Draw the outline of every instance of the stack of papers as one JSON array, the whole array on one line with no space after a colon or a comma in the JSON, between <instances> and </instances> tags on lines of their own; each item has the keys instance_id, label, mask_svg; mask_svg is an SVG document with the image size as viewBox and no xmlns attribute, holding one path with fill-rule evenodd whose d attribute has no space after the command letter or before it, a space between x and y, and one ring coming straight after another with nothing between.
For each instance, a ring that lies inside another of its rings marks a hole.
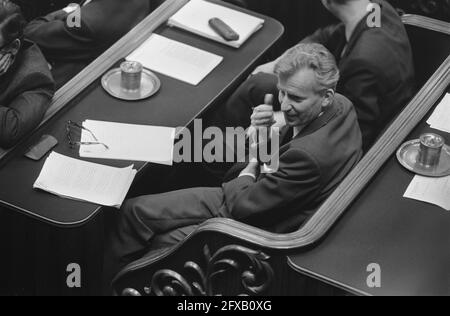
<instances>
[{"instance_id":1,"label":"stack of papers","mask_svg":"<svg viewBox=\"0 0 450 316\"><path fill-rule=\"evenodd\" d=\"M192 0L187 4L173 16L169 19L168 24L171 26L175 26L199 35L222 43L233 47L238 48L249 39L249 37L261 28L265 22L264 20L241 12L202 0ZM232 28L240 36L239 40L229 42L225 40L212 29L209 25L210 18L219 18Z\"/></svg>"},{"instance_id":2,"label":"stack of papers","mask_svg":"<svg viewBox=\"0 0 450 316\"><path fill-rule=\"evenodd\" d=\"M126 58L126 60L140 62L143 66L147 68L165 75L196 86L222 62L223 57L192 47L156 34L153 34L150 38Z\"/></svg>"},{"instance_id":3,"label":"stack of papers","mask_svg":"<svg viewBox=\"0 0 450 316\"><path fill-rule=\"evenodd\" d=\"M408 188L404 196L404 197L425 202L436 205L450 212L450 177L437 178L433 178L418 176L416 176Z\"/></svg>"},{"instance_id":4,"label":"stack of papers","mask_svg":"<svg viewBox=\"0 0 450 316\"><path fill-rule=\"evenodd\" d=\"M446 94L446 95L440 104L439 104L434 112L430 118L427 122L431 127L431 128L443 131L447 133L450 133L450 94Z\"/></svg>"},{"instance_id":5,"label":"stack of papers","mask_svg":"<svg viewBox=\"0 0 450 316\"><path fill-rule=\"evenodd\" d=\"M36 189L40 189L64 198L90 202L101 205L112 207L120 208L133 181L137 170L133 170L133 166L121 169L87 162L68 157L52 152L47 159L41 172L33 187Z\"/></svg>"},{"instance_id":6,"label":"stack of papers","mask_svg":"<svg viewBox=\"0 0 450 316\"><path fill-rule=\"evenodd\" d=\"M108 146L108 150L102 145L84 145L80 146L80 157L133 161L149 162L166 165L173 165L173 160L174 140L176 131L174 128L117 123L91 120L87 120L83 122L83 127L91 131L82 130L81 142L94 142L93 136L90 132L94 134L98 141Z\"/></svg>"}]
</instances>

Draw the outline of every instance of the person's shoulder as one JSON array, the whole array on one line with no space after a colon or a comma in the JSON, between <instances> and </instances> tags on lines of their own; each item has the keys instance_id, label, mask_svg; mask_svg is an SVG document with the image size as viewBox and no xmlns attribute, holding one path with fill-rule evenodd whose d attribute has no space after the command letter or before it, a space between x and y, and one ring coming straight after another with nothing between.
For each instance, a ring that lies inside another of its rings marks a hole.
<instances>
[{"instance_id":1,"label":"person's shoulder","mask_svg":"<svg viewBox=\"0 0 450 316\"><path fill-rule=\"evenodd\" d=\"M51 86L54 84L52 76L47 62L41 51L37 45L32 42L25 41L20 56L16 62L20 63L17 68L16 72L14 76L16 83L22 85L39 86L46 85Z\"/></svg>"},{"instance_id":2,"label":"person's shoulder","mask_svg":"<svg viewBox=\"0 0 450 316\"><path fill-rule=\"evenodd\" d=\"M41 73L45 75L50 76L50 69L46 60L43 54L40 49L35 43L26 41L25 44L26 45L23 50L22 55L23 55L21 60L22 64L22 68L28 73Z\"/></svg>"},{"instance_id":3,"label":"person's shoulder","mask_svg":"<svg viewBox=\"0 0 450 316\"><path fill-rule=\"evenodd\" d=\"M340 115L353 111L353 103L345 96L339 93L335 93L334 101L333 106L336 107L336 112L339 116Z\"/></svg>"},{"instance_id":4,"label":"person's shoulder","mask_svg":"<svg viewBox=\"0 0 450 316\"><path fill-rule=\"evenodd\" d=\"M392 53L392 50L400 50L405 44L409 43L409 40L401 18L392 6L388 3L382 0L378 0L375 2L382 6L380 25L376 25L372 26L366 25L363 30L356 43L354 50L355 55L361 58L370 59L378 61L383 60L387 55Z\"/></svg>"},{"instance_id":5,"label":"person's shoulder","mask_svg":"<svg viewBox=\"0 0 450 316\"><path fill-rule=\"evenodd\" d=\"M394 63L407 56L409 47L407 35L402 33L392 34L391 30L386 31L387 25L383 28L374 28L365 31L353 48L348 60L349 64L356 70L360 66L369 71L375 71L384 70Z\"/></svg>"},{"instance_id":6,"label":"person's shoulder","mask_svg":"<svg viewBox=\"0 0 450 316\"><path fill-rule=\"evenodd\" d=\"M81 8L82 25L84 32L86 32L92 37L99 40L112 39L117 40L117 36L122 36L124 32L128 32L131 28L139 22L150 13L150 5L148 0L112 0L108 1L103 1L93 2Z\"/></svg>"}]
</instances>

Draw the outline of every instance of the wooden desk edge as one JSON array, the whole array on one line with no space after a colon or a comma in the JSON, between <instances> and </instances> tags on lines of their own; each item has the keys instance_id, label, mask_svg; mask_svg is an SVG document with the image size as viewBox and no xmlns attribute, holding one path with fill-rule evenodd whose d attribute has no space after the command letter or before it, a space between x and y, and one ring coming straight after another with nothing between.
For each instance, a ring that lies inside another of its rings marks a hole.
<instances>
[{"instance_id":1,"label":"wooden desk edge","mask_svg":"<svg viewBox=\"0 0 450 316\"><path fill-rule=\"evenodd\" d=\"M308 269L306 269L294 263L290 257L287 257L287 263L290 268L299 273L312 278L321 282L323 282L332 286L340 289L357 296L373 296L372 294L365 292L339 281L324 276L314 272Z\"/></svg>"}]
</instances>

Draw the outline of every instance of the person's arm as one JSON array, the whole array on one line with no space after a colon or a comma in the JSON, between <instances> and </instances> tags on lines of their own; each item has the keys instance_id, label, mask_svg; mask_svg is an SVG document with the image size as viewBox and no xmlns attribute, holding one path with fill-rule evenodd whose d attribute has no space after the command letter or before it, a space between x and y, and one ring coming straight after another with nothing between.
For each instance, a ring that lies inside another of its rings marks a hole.
<instances>
[{"instance_id":1,"label":"person's arm","mask_svg":"<svg viewBox=\"0 0 450 316\"><path fill-rule=\"evenodd\" d=\"M9 104L0 104L0 147L7 148L14 146L22 137L31 131L40 124L44 115L50 104L54 92L53 83L51 78L41 73L35 73L32 75L28 76L22 84L21 91Z\"/></svg>"},{"instance_id":2,"label":"person's arm","mask_svg":"<svg viewBox=\"0 0 450 316\"><path fill-rule=\"evenodd\" d=\"M82 18L80 27L74 26L70 26L67 22L68 13L62 10L54 12L44 17L38 18L30 22L25 29L25 37L36 43L44 53L47 59L54 60L60 60L69 61L89 59L95 57L99 48L94 35L90 29L85 23ZM83 17L83 7L79 16Z\"/></svg>"},{"instance_id":3,"label":"person's arm","mask_svg":"<svg viewBox=\"0 0 450 316\"><path fill-rule=\"evenodd\" d=\"M308 36L301 41L300 43L318 43L323 45L326 47L328 47L330 43L334 38L339 30L339 29L343 28L343 24L338 24L336 25L331 25L327 27L319 29L314 33L312 35Z\"/></svg>"},{"instance_id":4,"label":"person's arm","mask_svg":"<svg viewBox=\"0 0 450 316\"><path fill-rule=\"evenodd\" d=\"M370 65L367 60L352 60L346 67L344 76L339 84L338 91L349 99L353 104L357 113L359 123L363 138L363 143L366 150L375 139L377 132L377 127L379 126L381 114L379 89L378 84L378 77L376 68Z\"/></svg>"},{"instance_id":5,"label":"person's arm","mask_svg":"<svg viewBox=\"0 0 450 316\"><path fill-rule=\"evenodd\" d=\"M315 199L318 195L321 184L321 175L319 167L313 158L307 153L303 151L293 149L284 154L280 159L280 167L277 173L264 175L256 182L252 177L244 175L223 185L226 204L234 219L250 224L257 223L273 224L288 214L283 214L283 208L285 208L295 201L299 211L306 205Z\"/></svg>"}]
</instances>

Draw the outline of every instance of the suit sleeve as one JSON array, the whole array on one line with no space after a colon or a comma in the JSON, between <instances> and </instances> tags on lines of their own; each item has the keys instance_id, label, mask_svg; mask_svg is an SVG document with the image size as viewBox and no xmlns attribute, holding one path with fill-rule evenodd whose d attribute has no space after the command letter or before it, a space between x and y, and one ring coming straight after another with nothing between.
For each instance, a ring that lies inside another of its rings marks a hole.
<instances>
[{"instance_id":1,"label":"suit sleeve","mask_svg":"<svg viewBox=\"0 0 450 316\"><path fill-rule=\"evenodd\" d=\"M306 205L315 199L321 186L321 176L320 169L314 158L305 152L298 150L290 150L280 158L280 167L277 173L267 175L261 178L256 182L250 177L241 177L234 180L223 185L226 204L234 219L251 224L255 222L270 224L284 217L283 209L295 202L299 209Z\"/></svg>"},{"instance_id":2,"label":"suit sleeve","mask_svg":"<svg viewBox=\"0 0 450 316\"><path fill-rule=\"evenodd\" d=\"M374 141L377 133L377 127L381 114L378 86L378 77L376 69L370 65L367 61L355 60L351 60L346 68L345 78L349 78L346 80L341 80L341 85L338 89L341 93L351 100L357 113L359 123L362 133L364 146L368 145Z\"/></svg>"},{"instance_id":3,"label":"suit sleeve","mask_svg":"<svg viewBox=\"0 0 450 316\"><path fill-rule=\"evenodd\" d=\"M337 31L342 27L342 24L336 24L338 25L333 25L323 28L317 30L316 32L309 36L303 39L300 43L318 43L323 45L329 49L330 49L331 42L333 41L335 36L336 36Z\"/></svg>"},{"instance_id":4,"label":"suit sleeve","mask_svg":"<svg viewBox=\"0 0 450 316\"><path fill-rule=\"evenodd\" d=\"M43 117L50 104L54 92L53 83L51 78L41 73L35 73L27 77L26 81L22 83L23 88L9 104L0 104L0 147L7 148L11 147L16 144L19 139L39 125Z\"/></svg>"},{"instance_id":5,"label":"suit sleeve","mask_svg":"<svg viewBox=\"0 0 450 316\"><path fill-rule=\"evenodd\" d=\"M59 60L72 61L91 58L95 56L98 48L95 42L95 38L93 33L81 18L81 27L69 27L67 21L68 14L62 10L54 12L44 17L38 18L30 22L25 29L25 36L39 46L44 53L47 59L54 60ZM83 7L81 13L83 17Z\"/></svg>"}]
</instances>

